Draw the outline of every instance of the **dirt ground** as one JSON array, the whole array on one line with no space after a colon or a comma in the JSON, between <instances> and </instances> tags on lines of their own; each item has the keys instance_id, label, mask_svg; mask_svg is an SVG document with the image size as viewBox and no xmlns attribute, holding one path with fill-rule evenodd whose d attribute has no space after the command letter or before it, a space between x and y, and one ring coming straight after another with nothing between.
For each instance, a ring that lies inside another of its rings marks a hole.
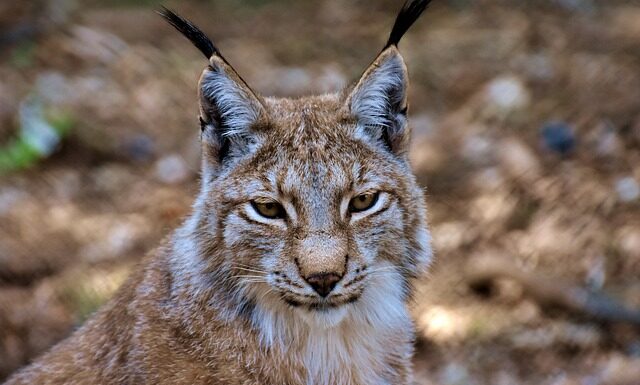
<instances>
[{"instance_id":1,"label":"dirt ground","mask_svg":"<svg viewBox=\"0 0 640 385\"><path fill-rule=\"evenodd\" d=\"M599 317L543 302L535 290L560 285L559 294L573 293L571 287L606 294L633 309L640 308L640 2L606 0L442 0L435 3L401 43L412 79L410 116L415 134L411 159L426 192L437 258L429 274L419 285L413 309L420 334L415 364L420 385L640 385L640 326L631 322L603 322ZM152 12L159 2L122 0L70 2L62 0L39 0L31 2L2 2L0 12L0 380L71 332L116 290L137 260L166 237L188 212L198 184L199 140L195 84L205 63L196 50ZM293 96L336 90L355 79L380 49L401 2L388 0L326 0L322 1L264 0L190 0L164 3L202 26L243 76L257 90L266 95ZM521 278L492 280L490 285L470 285L469 270L497 257L510 270L533 279L529 285ZM49 149L37 154L20 148L20 142L42 124L49 128Z\"/></svg>"}]
</instances>

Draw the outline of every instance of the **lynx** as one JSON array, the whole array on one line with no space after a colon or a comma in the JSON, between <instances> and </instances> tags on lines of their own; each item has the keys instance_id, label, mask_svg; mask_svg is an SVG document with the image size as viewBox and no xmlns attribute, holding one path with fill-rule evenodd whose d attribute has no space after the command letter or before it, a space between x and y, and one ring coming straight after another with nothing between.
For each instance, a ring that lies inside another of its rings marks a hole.
<instances>
[{"instance_id":1,"label":"lynx","mask_svg":"<svg viewBox=\"0 0 640 385\"><path fill-rule=\"evenodd\" d=\"M412 0L403 5L386 45L357 82L338 93L294 99L263 97L250 88L207 37L193 24L165 8L159 13L192 42L210 60L199 81L202 159L201 188L190 216L168 241L145 259L111 301L66 340L8 380L7 384L278 384L305 385L408 384L412 382L412 359L415 331L408 309L414 280L425 270L431 259L430 236L426 224L423 192L411 171L408 159L410 132L407 122L407 69L397 47L401 38L429 4L429 0Z\"/></svg>"}]
</instances>

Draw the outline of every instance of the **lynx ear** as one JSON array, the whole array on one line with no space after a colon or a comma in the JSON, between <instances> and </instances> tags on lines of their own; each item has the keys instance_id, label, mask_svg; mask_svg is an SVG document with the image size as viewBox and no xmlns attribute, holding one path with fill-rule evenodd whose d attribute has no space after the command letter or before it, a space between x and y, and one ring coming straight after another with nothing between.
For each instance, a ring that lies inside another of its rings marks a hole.
<instances>
[{"instance_id":1,"label":"lynx ear","mask_svg":"<svg viewBox=\"0 0 640 385\"><path fill-rule=\"evenodd\" d=\"M205 172L212 167L214 176L222 164L238 156L245 154L253 149L258 139L257 134L252 130L258 120L265 116L265 110L260 99L226 60L212 42L200 29L190 22L166 8L162 8L158 13L187 38L209 59L209 65L203 72L199 83L200 117L203 141L205 142Z\"/></svg>"},{"instance_id":2,"label":"lynx ear","mask_svg":"<svg viewBox=\"0 0 640 385\"><path fill-rule=\"evenodd\" d=\"M223 162L228 156L241 155L250 151L258 138L252 127L265 115L264 108L260 100L224 59L215 55L210 58L210 66L203 71L199 84L200 108L200 116L203 139L209 143L212 154L218 162Z\"/></svg>"},{"instance_id":3,"label":"lynx ear","mask_svg":"<svg viewBox=\"0 0 640 385\"><path fill-rule=\"evenodd\" d=\"M410 134L406 122L408 77L407 70L403 59L398 50L397 46L403 36L429 5L430 0L407 0L403 6L397 17L384 49L364 73L347 98L348 107L358 123L356 134L360 137L366 137L385 144L391 151L399 155L403 154L407 151Z\"/></svg>"},{"instance_id":4,"label":"lynx ear","mask_svg":"<svg viewBox=\"0 0 640 385\"><path fill-rule=\"evenodd\" d=\"M352 115L356 118L357 123L356 134L359 138L367 138L386 144L394 153L401 154L406 150L409 134L407 128L406 114L407 110L407 94L408 80L406 67L403 60L396 47L392 46L384 50L369 67L355 86L347 100L348 106Z\"/></svg>"}]
</instances>

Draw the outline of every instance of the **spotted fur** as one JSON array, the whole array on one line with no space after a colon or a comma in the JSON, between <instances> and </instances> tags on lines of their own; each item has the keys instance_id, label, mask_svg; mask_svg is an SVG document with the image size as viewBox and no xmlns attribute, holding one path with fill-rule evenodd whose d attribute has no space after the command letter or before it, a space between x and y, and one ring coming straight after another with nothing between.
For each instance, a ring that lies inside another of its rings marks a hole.
<instances>
[{"instance_id":1,"label":"spotted fur","mask_svg":"<svg viewBox=\"0 0 640 385\"><path fill-rule=\"evenodd\" d=\"M388 45L353 86L334 94L293 99L261 97L251 90L196 27L175 15L169 20L208 53L210 63L200 80L200 108L202 125L203 173L202 187L189 218L159 249L149 255L116 296L77 331L30 366L15 374L7 384L208 384L373 385L410 383L414 330L407 308L413 280L423 272L431 259L430 237L426 224L423 193L410 170L407 154L410 132L406 117L407 72L396 44ZM286 215L270 218L260 214L255 205L257 199L280 202ZM329 275L340 277L326 297L312 287L311 277ZM354 196L376 192L377 199L362 212L349 209Z\"/></svg>"}]
</instances>

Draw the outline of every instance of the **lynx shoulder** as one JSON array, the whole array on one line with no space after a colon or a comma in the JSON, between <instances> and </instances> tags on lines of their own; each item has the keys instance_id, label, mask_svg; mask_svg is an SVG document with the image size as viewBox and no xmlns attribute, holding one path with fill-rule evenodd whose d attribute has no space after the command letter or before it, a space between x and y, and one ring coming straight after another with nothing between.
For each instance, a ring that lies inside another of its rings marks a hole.
<instances>
[{"instance_id":1,"label":"lynx shoulder","mask_svg":"<svg viewBox=\"0 0 640 385\"><path fill-rule=\"evenodd\" d=\"M426 224L423 193L411 172L407 156L410 134L407 118L407 69L397 46L401 38L429 4L428 0L409 0L401 10L385 47L354 84L335 94L291 99L264 97L253 91L199 28L167 9L159 12L206 56L208 63L199 81L199 105L202 136L202 185L191 215L165 244L148 256L115 297L82 327L35 362L14 375L7 384L346 384L410 384L414 329L407 308L413 280L425 270L431 259L430 237Z\"/></svg>"}]
</instances>

